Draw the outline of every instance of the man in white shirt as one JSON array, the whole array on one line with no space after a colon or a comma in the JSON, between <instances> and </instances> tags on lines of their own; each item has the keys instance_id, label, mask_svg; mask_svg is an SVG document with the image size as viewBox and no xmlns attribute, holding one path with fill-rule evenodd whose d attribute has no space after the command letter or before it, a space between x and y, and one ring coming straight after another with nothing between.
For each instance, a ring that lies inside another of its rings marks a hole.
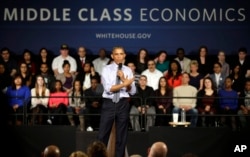
<instances>
[{"instance_id":1,"label":"man in white shirt","mask_svg":"<svg viewBox=\"0 0 250 157\"><path fill-rule=\"evenodd\" d=\"M103 48L102 47L99 51L99 57L93 60L93 62L92 62L94 66L96 72L97 72L101 75L103 67L107 65L110 59L111 58L106 57L106 50Z\"/></svg>"},{"instance_id":2,"label":"man in white shirt","mask_svg":"<svg viewBox=\"0 0 250 157\"><path fill-rule=\"evenodd\" d=\"M151 87L155 90L158 89L158 85L160 77L164 76L163 75L163 73L157 69L156 70L156 65L154 60L150 60L147 62L148 68L141 73L141 75L145 75L147 78L147 85Z\"/></svg>"},{"instance_id":3,"label":"man in white shirt","mask_svg":"<svg viewBox=\"0 0 250 157\"><path fill-rule=\"evenodd\" d=\"M63 73L63 67L62 67L64 60L68 60L70 64L70 72L73 74L75 74L77 67L77 65L75 59L71 56L69 54L69 49L68 45L64 44L62 44L60 48L60 55L54 58L52 62L52 69L53 71L55 76L59 74L59 73Z\"/></svg>"}]
</instances>

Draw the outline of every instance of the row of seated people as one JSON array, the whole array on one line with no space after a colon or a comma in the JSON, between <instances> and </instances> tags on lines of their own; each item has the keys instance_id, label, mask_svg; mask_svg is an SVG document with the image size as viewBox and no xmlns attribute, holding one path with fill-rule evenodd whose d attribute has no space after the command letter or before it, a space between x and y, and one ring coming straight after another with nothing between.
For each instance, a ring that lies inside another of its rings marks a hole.
<instances>
[{"instance_id":1,"label":"row of seated people","mask_svg":"<svg viewBox=\"0 0 250 157\"><path fill-rule=\"evenodd\" d=\"M182 78L182 83L179 87L171 88L168 84L166 77L161 77L159 81L157 91L147 85L147 77L144 75L140 75L137 87L137 93L131 97L130 104L131 104L130 117L133 130L141 131L144 127L146 131L151 126L167 126L171 119L171 113L178 113L182 108L191 116L191 127L197 126L197 122L200 114L201 126L215 126L215 122L220 122L222 125L231 127L235 130L239 126L245 127L249 126L249 116L243 116L249 113L249 104L248 94L250 91L250 80L246 80L244 90L239 97L236 91L232 89L232 80L229 76L225 80L225 84L224 88L217 90L211 78L209 77L204 78L203 88L199 91L193 86L189 85L190 79L188 73L183 73ZM9 99L8 109L10 124L22 125L23 119L23 115L26 105L32 102L27 106L30 111L30 121L31 125L39 124L40 125L45 124L47 120L47 112L49 116L49 123L57 125L64 125L68 123L73 126L77 125L74 116L77 115L80 129L84 130L86 126L91 125L97 129L99 125L99 116L101 107L103 87L99 82L98 78L92 76L91 83L91 87L85 90L82 87L81 81L75 79L73 89L69 94L63 88L62 82L59 79L54 82L52 90L46 89L44 78L40 75L36 77L36 83L35 88L30 89L26 86L22 84L22 79L20 75L16 75L13 81L13 85L8 88L5 94ZM139 119L141 115L145 115L146 119L144 123L140 123ZM88 114L96 114L96 116L88 116ZM237 112L240 115L238 120ZM67 113L67 119L64 118ZM12 114L18 114L15 116Z\"/></svg>"},{"instance_id":2,"label":"row of seated people","mask_svg":"<svg viewBox=\"0 0 250 157\"><path fill-rule=\"evenodd\" d=\"M233 80L229 77L225 78L223 87L219 89L216 87L212 78L208 76L203 79L203 88L199 91L193 86L189 84L190 79L188 73L182 73L182 84L174 88L169 86L166 77L162 76L159 81L157 90L155 90L151 87L147 85L147 76L141 75L139 79L139 84L137 87L137 92L131 102L132 106L130 113L131 114L130 118L133 129L137 131L148 130L150 126L168 126L170 121L172 121L172 113L180 113L183 108L186 112L191 123L191 127L199 126L208 127L226 126L235 130L236 130L242 127L250 127L250 105L249 105L250 79L245 79L245 86L240 95L236 91L232 89ZM135 115L141 115L139 116L133 116Z\"/></svg>"}]
</instances>

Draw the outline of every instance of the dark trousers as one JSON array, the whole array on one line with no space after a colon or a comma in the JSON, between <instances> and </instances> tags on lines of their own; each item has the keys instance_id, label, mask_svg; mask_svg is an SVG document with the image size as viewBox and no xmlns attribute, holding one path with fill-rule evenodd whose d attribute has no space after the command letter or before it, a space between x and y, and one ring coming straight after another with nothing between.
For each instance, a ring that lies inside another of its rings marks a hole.
<instances>
[{"instance_id":1,"label":"dark trousers","mask_svg":"<svg viewBox=\"0 0 250 157\"><path fill-rule=\"evenodd\" d=\"M111 99L104 99L102 107L101 116L100 126L99 131L98 139L103 142L107 146L113 123L115 123L116 133L116 137L115 156L118 157L124 157L125 153L125 149L127 140L128 129L129 117L129 111L130 107L129 104L128 99L122 99L117 103L113 103Z\"/></svg>"}]
</instances>

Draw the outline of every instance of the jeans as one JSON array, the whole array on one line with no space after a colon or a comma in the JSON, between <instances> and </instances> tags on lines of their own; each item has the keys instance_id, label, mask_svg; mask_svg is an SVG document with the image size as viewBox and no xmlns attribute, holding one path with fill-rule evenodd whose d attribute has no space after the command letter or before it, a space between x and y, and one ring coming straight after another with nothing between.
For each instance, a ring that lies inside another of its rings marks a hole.
<instances>
[{"instance_id":1,"label":"jeans","mask_svg":"<svg viewBox=\"0 0 250 157\"><path fill-rule=\"evenodd\" d=\"M190 116L191 117L190 122L191 123L190 126L192 127L196 127L198 118L198 110L194 108L191 109L186 111L186 116ZM182 108L176 107L175 106L172 112L175 113L179 113L177 114L181 115L181 112Z\"/></svg>"}]
</instances>

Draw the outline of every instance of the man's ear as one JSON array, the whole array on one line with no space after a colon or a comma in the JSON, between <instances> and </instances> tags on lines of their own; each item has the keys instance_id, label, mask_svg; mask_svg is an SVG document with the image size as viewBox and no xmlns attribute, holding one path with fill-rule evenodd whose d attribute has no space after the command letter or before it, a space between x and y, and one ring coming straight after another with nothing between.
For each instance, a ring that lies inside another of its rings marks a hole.
<instances>
[{"instance_id":1,"label":"man's ear","mask_svg":"<svg viewBox=\"0 0 250 157\"><path fill-rule=\"evenodd\" d=\"M113 54L111 54L111 58L113 59Z\"/></svg>"}]
</instances>

